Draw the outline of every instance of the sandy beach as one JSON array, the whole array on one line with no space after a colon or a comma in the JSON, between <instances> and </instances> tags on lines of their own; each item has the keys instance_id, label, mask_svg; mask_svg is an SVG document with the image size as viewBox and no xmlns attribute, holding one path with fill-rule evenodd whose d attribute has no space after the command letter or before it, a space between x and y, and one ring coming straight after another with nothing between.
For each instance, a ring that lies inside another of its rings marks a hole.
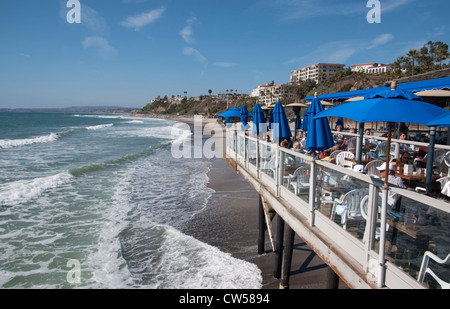
<instances>
[{"instance_id":1,"label":"sandy beach","mask_svg":"<svg viewBox=\"0 0 450 309\"><path fill-rule=\"evenodd\" d=\"M262 256L258 254L258 192L241 176L235 170L225 159L213 158L211 162L211 167L208 174L209 180L208 186L215 191L204 211L194 217L184 228L183 232L220 249L225 252L229 253L234 257L256 264L261 271L263 280L262 289L279 289L280 279L274 279L275 255L272 251L271 244L266 231L265 252ZM289 289L325 289L327 285L327 266L306 244L297 234L295 237ZM190 117L167 116L163 117L152 115L152 118L162 118L184 122L192 126L194 118ZM340 279L339 288L347 289L346 285ZM273 221L273 227L276 232L277 216ZM215 119L203 119L204 124L211 121L215 122Z\"/></svg>"}]
</instances>

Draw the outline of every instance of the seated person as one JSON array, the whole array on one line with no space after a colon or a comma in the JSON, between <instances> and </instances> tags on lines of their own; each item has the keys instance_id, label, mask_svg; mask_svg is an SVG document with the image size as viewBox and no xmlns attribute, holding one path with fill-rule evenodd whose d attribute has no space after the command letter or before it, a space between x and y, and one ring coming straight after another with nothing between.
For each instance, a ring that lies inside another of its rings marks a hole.
<instances>
[{"instance_id":1,"label":"seated person","mask_svg":"<svg viewBox=\"0 0 450 309\"><path fill-rule=\"evenodd\" d=\"M342 147L340 148L347 151L348 149L348 141L354 136L346 136L344 139L344 140L340 147ZM350 133L356 133L356 130L354 129L350 129Z\"/></svg>"},{"instance_id":2,"label":"seated person","mask_svg":"<svg viewBox=\"0 0 450 309\"><path fill-rule=\"evenodd\" d=\"M387 174L386 167L386 162L384 162L381 166L377 167L378 171L380 172L381 178L382 179L384 180L387 175L388 179L388 183L397 186L401 188L406 188L406 187L403 182L402 178L399 178L401 177L395 175L395 165L391 163L389 163L389 171Z\"/></svg>"},{"instance_id":3,"label":"seated person","mask_svg":"<svg viewBox=\"0 0 450 309\"><path fill-rule=\"evenodd\" d=\"M409 149L409 144L400 143L399 146L399 151L400 153L407 152ZM400 134L399 139L402 140L407 140L407 136L405 132L400 132Z\"/></svg>"},{"instance_id":4,"label":"seated person","mask_svg":"<svg viewBox=\"0 0 450 309\"><path fill-rule=\"evenodd\" d=\"M364 137L363 140L363 147L367 148L365 149L367 150L371 148L375 148L378 144L378 141L372 138L366 137ZM371 129L365 129L364 134L368 136L371 135Z\"/></svg>"},{"instance_id":5,"label":"seated person","mask_svg":"<svg viewBox=\"0 0 450 309\"><path fill-rule=\"evenodd\" d=\"M341 133L340 132L342 131L342 127L341 125L337 125L336 129L339 133L334 134L333 137L336 144L342 144L342 143L344 139L344 135Z\"/></svg>"}]
</instances>

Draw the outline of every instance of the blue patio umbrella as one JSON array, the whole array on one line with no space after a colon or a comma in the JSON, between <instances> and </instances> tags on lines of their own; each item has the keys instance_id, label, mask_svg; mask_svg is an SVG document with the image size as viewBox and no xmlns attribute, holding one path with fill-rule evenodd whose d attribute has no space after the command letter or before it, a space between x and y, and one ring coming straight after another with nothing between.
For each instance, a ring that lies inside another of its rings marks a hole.
<instances>
[{"instance_id":1,"label":"blue patio umbrella","mask_svg":"<svg viewBox=\"0 0 450 309\"><path fill-rule=\"evenodd\" d=\"M316 119L313 117L324 110L324 109L318 98L317 97L317 92L308 110L308 132L306 140L305 149L308 151L321 151L325 150L334 146L334 141L329 124L327 118L320 118Z\"/></svg>"},{"instance_id":2,"label":"blue patio umbrella","mask_svg":"<svg viewBox=\"0 0 450 309\"><path fill-rule=\"evenodd\" d=\"M308 127L308 111L307 109L304 113L302 124L300 129L303 131L307 131Z\"/></svg>"},{"instance_id":3,"label":"blue patio umbrella","mask_svg":"<svg viewBox=\"0 0 450 309\"><path fill-rule=\"evenodd\" d=\"M239 108L230 108L225 112L218 115L215 117L217 118L221 117L226 119L226 124L227 126L231 124L231 118L240 118L241 116L241 109Z\"/></svg>"},{"instance_id":4,"label":"blue patio umbrella","mask_svg":"<svg viewBox=\"0 0 450 309\"><path fill-rule=\"evenodd\" d=\"M296 130L300 130L302 126L301 114L299 112L296 116L296 120L295 127Z\"/></svg>"},{"instance_id":5,"label":"blue patio umbrella","mask_svg":"<svg viewBox=\"0 0 450 309\"><path fill-rule=\"evenodd\" d=\"M386 121L391 128L393 122L399 122L425 124L446 112L446 110L431 104L424 102L422 98L415 95L411 92L402 91L396 89L396 84L393 82L393 88L389 91L384 91L370 96L364 100L349 102L329 109L318 114L315 118L327 117L332 116L349 118L361 123L369 122ZM390 147L391 130L388 133L388 147ZM389 156L386 157L388 162Z\"/></svg>"},{"instance_id":6,"label":"blue patio umbrella","mask_svg":"<svg viewBox=\"0 0 450 309\"><path fill-rule=\"evenodd\" d=\"M281 103L277 101L271 115L271 121L273 133L272 134L272 139L275 141L281 141L284 139L292 137L292 133L291 132L286 114L284 109Z\"/></svg>"},{"instance_id":7,"label":"blue patio umbrella","mask_svg":"<svg viewBox=\"0 0 450 309\"><path fill-rule=\"evenodd\" d=\"M263 133L267 133L267 125L265 116L264 112L259 104L256 104L252 112L253 118L253 129L252 131L254 136L258 136Z\"/></svg>"},{"instance_id":8,"label":"blue patio umbrella","mask_svg":"<svg viewBox=\"0 0 450 309\"><path fill-rule=\"evenodd\" d=\"M450 127L450 111L446 111L444 114L429 122L426 125L430 127L433 126L446 127Z\"/></svg>"},{"instance_id":9,"label":"blue patio umbrella","mask_svg":"<svg viewBox=\"0 0 450 309\"><path fill-rule=\"evenodd\" d=\"M394 81L391 86L391 91L384 91L370 96L365 100L349 102L329 109L319 113L314 117L315 119L332 116L349 118L361 123L368 122L385 121L389 123L388 130L388 139L387 143L388 149L387 153L390 154L390 148L393 122L400 122L426 124L446 112L446 110L423 101L423 99L411 93L397 90L397 86ZM385 229L381 229L379 258L380 270L384 274L385 254L385 239L386 233ZM386 226L386 216L388 192L388 177L385 177L381 217L382 226ZM381 279L379 283L380 288L384 283L384 275L379 275ZM389 166L390 155L386 155L386 166ZM431 157L427 160L432 162Z\"/></svg>"},{"instance_id":10,"label":"blue patio umbrella","mask_svg":"<svg viewBox=\"0 0 450 309\"><path fill-rule=\"evenodd\" d=\"M249 117L253 117L252 114L249 113L245 105L243 105L241 109L240 115L241 123L242 123L241 125L242 131L246 131L248 127L248 119Z\"/></svg>"},{"instance_id":11,"label":"blue patio umbrella","mask_svg":"<svg viewBox=\"0 0 450 309\"><path fill-rule=\"evenodd\" d=\"M336 129L339 124L342 128L344 128L344 124L343 117L338 117L336 122L335 129Z\"/></svg>"}]
</instances>

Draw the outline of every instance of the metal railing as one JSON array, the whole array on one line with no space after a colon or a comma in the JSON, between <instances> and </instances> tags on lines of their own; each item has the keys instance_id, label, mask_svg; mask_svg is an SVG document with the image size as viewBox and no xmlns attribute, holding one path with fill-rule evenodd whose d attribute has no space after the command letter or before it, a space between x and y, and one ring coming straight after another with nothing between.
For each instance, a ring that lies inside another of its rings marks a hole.
<instances>
[{"instance_id":1,"label":"metal railing","mask_svg":"<svg viewBox=\"0 0 450 309\"><path fill-rule=\"evenodd\" d=\"M356 261L369 282L379 287L398 288L434 288L434 283L431 277L425 279L421 285L417 280L419 269L425 252L431 252L444 259L450 251L450 206L447 202L429 197L411 190L389 186L386 223L380 222L381 198L384 183L380 180L328 162L317 160L311 156L289 150L247 135L243 132L227 129L226 154L251 176L271 191L273 195L306 220L308 224L323 233L346 254ZM447 282L450 277L450 267L446 265L435 265L435 273ZM384 235L386 239L380 239L380 235Z\"/></svg>"}]
</instances>

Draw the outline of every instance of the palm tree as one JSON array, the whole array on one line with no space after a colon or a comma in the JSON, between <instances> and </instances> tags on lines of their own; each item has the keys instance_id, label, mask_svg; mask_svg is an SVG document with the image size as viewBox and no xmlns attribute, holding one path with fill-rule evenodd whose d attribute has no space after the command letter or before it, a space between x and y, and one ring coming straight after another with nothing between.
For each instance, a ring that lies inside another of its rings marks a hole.
<instances>
[{"instance_id":1,"label":"palm tree","mask_svg":"<svg viewBox=\"0 0 450 309\"><path fill-rule=\"evenodd\" d=\"M211 97L212 92L211 88L210 90L209 88L208 92Z\"/></svg>"},{"instance_id":2,"label":"palm tree","mask_svg":"<svg viewBox=\"0 0 450 309\"><path fill-rule=\"evenodd\" d=\"M447 59L450 55L448 51L448 45L442 42L436 42L436 47L435 51L436 55L436 60L439 61L440 65L441 70L442 68L442 61Z\"/></svg>"},{"instance_id":3,"label":"palm tree","mask_svg":"<svg viewBox=\"0 0 450 309\"><path fill-rule=\"evenodd\" d=\"M415 59L417 59L420 55L420 53L415 49L413 49L409 51L407 55L408 56L412 58L412 75L414 75L415 71L414 73L415 67Z\"/></svg>"}]
</instances>

